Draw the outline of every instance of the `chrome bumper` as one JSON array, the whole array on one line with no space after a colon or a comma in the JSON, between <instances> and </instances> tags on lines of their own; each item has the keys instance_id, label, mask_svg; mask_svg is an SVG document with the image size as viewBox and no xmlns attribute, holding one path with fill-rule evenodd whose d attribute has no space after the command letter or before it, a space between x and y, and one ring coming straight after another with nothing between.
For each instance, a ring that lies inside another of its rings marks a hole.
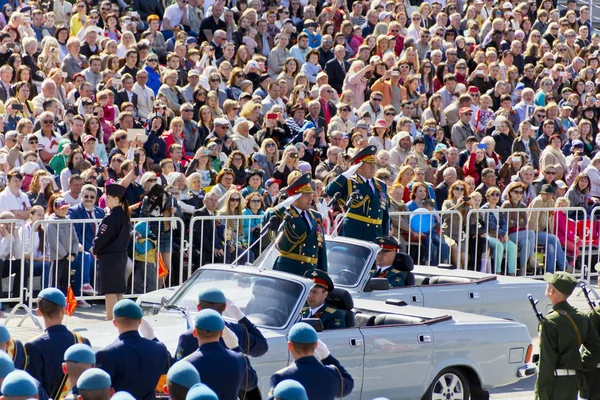
<instances>
[{"instance_id":1,"label":"chrome bumper","mask_svg":"<svg viewBox=\"0 0 600 400\"><path fill-rule=\"evenodd\" d=\"M532 376L536 374L537 372L537 365L530 363L528 363L518 369L517 376L520 378L524 378Z\"/></svg>"}]
</instances>

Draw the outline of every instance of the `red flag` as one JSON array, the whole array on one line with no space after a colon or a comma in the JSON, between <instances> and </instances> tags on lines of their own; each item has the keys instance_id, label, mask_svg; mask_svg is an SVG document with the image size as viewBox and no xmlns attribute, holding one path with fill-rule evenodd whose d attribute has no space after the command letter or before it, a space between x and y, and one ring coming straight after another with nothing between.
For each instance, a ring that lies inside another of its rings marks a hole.
<instances>
[{"instance_id":1,"label":"red flag","mask_svg":"<svg viewBox=\"0 0 600 400\"><path fill-rule=\"evenodd\" d=\"M158 253L158 274L159 278L163 278L167 276L168 274L168 270L165 265L163 259L162 254L160 253Z\"/></svg>"},{"instance_id":2,"label":"red flag","mask_svg":"<svg viewBox=\"0 0 600 400\"><path fill-rule=\"evenodd\" d=\"M77 301L71 286L69 286L68 289L66 301L67 305L66 308L67 314L68 316L72 316L77 306Z\"/></svg>"}]
</instances>

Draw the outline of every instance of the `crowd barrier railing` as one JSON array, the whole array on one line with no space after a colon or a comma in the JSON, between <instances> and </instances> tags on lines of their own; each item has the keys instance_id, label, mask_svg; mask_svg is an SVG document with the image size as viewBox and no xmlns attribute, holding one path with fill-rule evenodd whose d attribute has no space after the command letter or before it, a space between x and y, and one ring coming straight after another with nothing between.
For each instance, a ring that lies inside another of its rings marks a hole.
<instances>
[{"instance_id":1,"label":"crowd barrier railing","mask_svg":"<svg viewBox=\"0 0 600 400\"><path fill-rule=\"evenodd\" d=\"M27 280L20 286L27 289L28 299L24 299L31 308L40 290L50 286L59 288L66 294L71 287L77 300L91 300L104 299L105 295L99 294L98 265L97 259L89 251L96 233L102 221L98 219L62 219L60 220L41 220L31 224L25 224L23 231L23 263L27 262ZM126 289L123 297L135 297L165 287L180 285L186 280L184 260L188 247L185 241L185 227L182 219L175 217L132 218L132 227L139 222L145 222L145 228L133 229L130 244L125 274Z\"/></svg>"},{"instance_id":2,"label":"crowd barrier railing","mask_svg":"<svg viewBox=\"0 0 600 400\"><path fill-rule=\"evenodd\" d=\"M587 265L588 267L584 278L587 282L589 284L592 277L598 278L600 274L597 268L600 269L600 208L596 207L591 212L585 228L581 233L585 240L584 244L587 246Z\"/></svg>"},{"instance_id":3,"label":"crowd barrier railing","mask_svg":"<svg viewBox=\"0 0 600 400\"><path fill-rule=\"evenodd\" d=\"M586 210L580 207L565 207L560 209L550 208L520 208L480 209L470 210L466 217L465 235L466 239L466 253L469 258L469 264L479 271L503 275L526 276L540 278L547 272L570 269L580 279L584 278L586 271L586 252L588 248L584 238L579 239L578 233L588 226L588 218Z\"/></svg>"},{"instance_id":4,"label":"crowd barrier railing","mask_svg":"<svg viewBox=\"0 0 600 400\"><path fill-rule=\"evenodd\" d=\"M28 270L26 267L25 256L26 252L25 247L25 243L21 238L21 234L24 224L24 220L12 219L0 220L0 278L2 279L1 294L1 300L9 302L19 302L27 297L27 292L24 291Z\"/></svg>"}]
</instances>

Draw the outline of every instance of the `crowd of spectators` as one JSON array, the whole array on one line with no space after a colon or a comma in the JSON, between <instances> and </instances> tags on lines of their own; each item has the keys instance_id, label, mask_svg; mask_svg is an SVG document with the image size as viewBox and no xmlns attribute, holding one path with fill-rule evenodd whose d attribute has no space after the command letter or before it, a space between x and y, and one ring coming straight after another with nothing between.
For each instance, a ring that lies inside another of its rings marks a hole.
<instances>
[{"instance_id":1,"label":"crowd of spectators","mask_svg":"<svg viewBox=\"0 0 600 400\"><path fill-rule=\"evenodd\" d=\"M570 0L560 7L555 0L388 0L363 1L281 0L126 0L31 1L1 0L0 9L0 219L28 219L29 229L22 236L0 224L0 258L10 263L21 258L13 242L23 239L35 252L40 272L48 262L80 259L83 291L93 292L88 251L96 228L61 231L59 244L57 229L46 231L46 240L30 243L32 223L41 219L100 218L104 215L103 185L117 180L125 184L134 217L182 217L186 225L149 222L156 248L153 256L170 270L180 251L174 239L195 215L261 215L300 172L314 174L315 209L332 222L333 215L322 198L324 185L348 168L352 154L370 144L377 147L378 178L388 183L391 212L417 209L458 210L465 216L471 209L582 207L590 212L600 201L600 34L593 29L589 8ZM393 221L393 234L404 243L425 239L436 259L494 272L522 273L537 266L535 243L544 244L549 271L575 267L582 241L564 233L569 220L583 219L582 213L490 213L491 217L479 222L473 237L464 238L465 227L448 217L426 234L411 232L405 219ZM199 225L211 235L199 239L197 265L216 259L231 261L258 237L260 222L227 220ZM467 263L461 240L483 249ZM259 255L260 248L252 247L248 261Z\"/></svg>"}]
</instances>

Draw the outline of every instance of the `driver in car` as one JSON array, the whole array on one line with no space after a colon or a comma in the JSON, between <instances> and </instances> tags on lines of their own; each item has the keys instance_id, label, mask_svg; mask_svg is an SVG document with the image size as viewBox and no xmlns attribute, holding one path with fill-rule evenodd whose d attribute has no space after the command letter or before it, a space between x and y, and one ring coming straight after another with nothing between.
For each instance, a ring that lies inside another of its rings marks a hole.
<instances>
[{"instance_id":1,"label":"driver in car","mask_svg":"<svg viewBox=\"0 0 600 400\"><path fill-rule=\"evenodd\" d=\"M388 280L391 287L398 287L407 286L411 284L408 280L410 271L402 271L395 268L394 262L396 258L396 254L399 252L400 246L396 239L387 235L386 237L377 237L374 241L380 248L380 249L376 257L376 267L370 271L373 278L385 278Z\"/></svg>"},{"instance_id":2,"label":"driver in car","mask_svg":"<svg viewBox=\"0 0 600 400\"><path fill-rule=\"evenodd\" d=\"M333 282L327 273L317 269L307 270L303 276L314 281L314 285L311 289L307 298L307 305L302 308L302 318L318 318L322 321L324 330L346 328L345 320L342 312L336 308L328 305L326 301L328 295L334 288Z\"/></svg>"}]
</instances>

